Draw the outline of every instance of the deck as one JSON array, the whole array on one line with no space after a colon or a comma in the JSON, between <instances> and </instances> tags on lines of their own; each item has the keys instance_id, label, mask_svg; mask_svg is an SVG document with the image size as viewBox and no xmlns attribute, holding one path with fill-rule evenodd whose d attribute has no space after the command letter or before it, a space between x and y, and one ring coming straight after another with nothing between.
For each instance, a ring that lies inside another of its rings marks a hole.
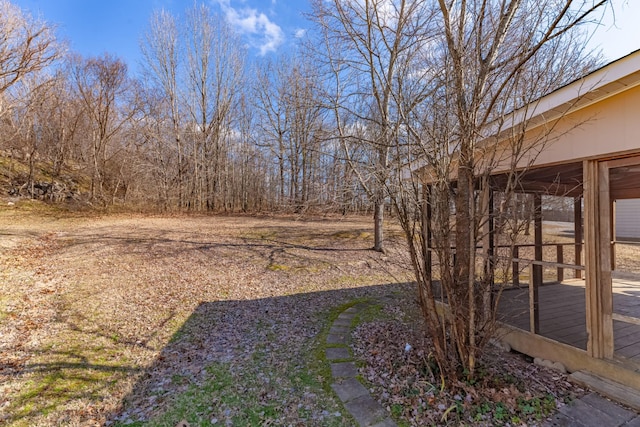
<instances>
[{"instance_id":1,"label":"deck","mask_svg":"<svg viewBox=\"0 0 640 427\"><path fill-rule=\"evenodd\" d=\"M585 312L585 281L578 279L571 279L561 283L547 284L539 287L539 335L585 350L587 345L586 319ZM508 324L524 330L529 330L529 300L527 287L503 291L499 306L500 319ZM631 317L640 318L640 281L617 277L613 281L613 311L618 314ZM640 325L614 320L614 355L640 362Z\"/></svg>"}]
</instances>

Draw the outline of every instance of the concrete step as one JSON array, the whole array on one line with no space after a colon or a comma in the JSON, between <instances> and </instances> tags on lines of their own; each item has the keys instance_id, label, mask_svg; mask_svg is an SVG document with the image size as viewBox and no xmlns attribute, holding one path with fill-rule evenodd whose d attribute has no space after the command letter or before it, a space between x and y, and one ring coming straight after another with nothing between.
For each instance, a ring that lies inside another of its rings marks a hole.
<instances>
[{"instance_id":1,"label":"concrete step","mask_svg":"<svg viewBox=\"0 0 640 427\"><path fill-rule=\"evenodd\" d=\"M613 400L629 407L636 411L640 411L640 391L608 379L603 378L585 371L577 371L568 376L570 380L576 383L586 387L603 395Z\"/></svg>"}]
</instances>

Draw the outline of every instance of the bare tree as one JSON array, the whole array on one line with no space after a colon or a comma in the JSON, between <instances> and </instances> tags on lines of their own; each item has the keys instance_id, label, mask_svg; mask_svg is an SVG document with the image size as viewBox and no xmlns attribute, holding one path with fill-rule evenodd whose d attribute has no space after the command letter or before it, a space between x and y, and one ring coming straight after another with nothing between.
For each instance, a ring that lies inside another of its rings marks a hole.
<instances>
[{"instance_id":1,"label":"bare tree","mask_svg":"<svg viewBox=\"0 0 640 427\"><path fill-rule=\"evenodd\" d=\"M158 142L156 156L157 164L162 164L162 169L175 168L176 182L178 197L177 206L182 209L185 205L185 167L184 150L182 138L184 122L182 104L181 100L182 96L180 84L183 46L181 42L176 18L168 12L162 10L153 13L150 22L150 26L141 45L144 62L143 67L143 75L147 88L149 107L153 110L148 116L156 121L158 127L152 137ZM175 145L176 161L163 161L162 147L168 134ZM164 202L165 208L170 196L171 179L168 170L162 170L164 194ZM166 120L168 125L162 125Z\"/></svg>"},{"instance_id":2,"label":"bare tree","mask_svg":"<svg viewBox=\"0 0 640 427\"><path fill-rule=\"evenodd\" d=\"M60 47L56 42L53 32L50 26L43 22L35 20L7 0L0 0L0 121L4 121L2 142L0 146L5 146L13 141L20 130L22 123L17 117L9 117L10 112L15 110L16 106L11 103L21 99L14 94L8 92L14 88L26 77L47 67L55 62L61 55ZM20 92L24 94L25 88L21 88Z\"/></svg>"},{"instance_id":3,"label":"bare tree","mask_svg":"<svg viewBox=\"0 0 640 427\"><path fill-rule=\"evenodd\" d=\"M337 136L343 145L345 156L374 205L374 250L383 251L383 225L386 191L391 167L390 150L401 128L401 118L398 114L394 94L398 89L398 80L412 57L422 51L431 38L433 10L431 2L376 0L351 1L339 0L326 1L314 0L312 17L319 26L323 38L325 50L319 56L327 54L326 67L332 78L333 88L328 89L327 102L334 112ZM372 149L366 162L357 165L353 157L354 145L363 145ZM416 68L416 78L419 82L425 75ZM418 92L417 99L423 96Z\"/></svg>"},{"instance_id":4,"label":"bare tree","mask_svg":"<svg viewBox=\"0 0 640 427\"><path fill-rule=\"evenodd\" d=\"M419 107L405 100L398 103L406 132L397 139L395 157L408 173L398 173L390 191L406 234L428 331L434 342L435 355L444 376L475 375L478 356L490 338L496 320L497 300L491 301L493 266L489 253L479 254L479 247L487 248L487 239L492 232L487 226L489 176L499 167L508 171L503 197L508 200L516 192L521 174L548 142L543 134L534 145L525 141L527 120L514 124L509 115L518 109L526 119L528 109L534 109L537 98L580 74L595 63L581 50L584 43L577 26L589 17L607 1L533 1L515 0L499 2L439 0L436 26L442 36L432 44L430 60L411 66L430 69L429 95ZM433 289L430 272L432 256L438 260L441 295ZM448 314L439 314L437 303L440 299L447 302ZM508 143L497 146L498 135L502 135ZM403 89L396 92L398 99L405 99ZM432 221L423 221L427 210L432 217ZM405 77L408 83L412 80L410 74Z\"/></svg>"},{"instance_id":5,"label":"bare tree","mask_svg":"<svg viewBox=\"0 0 640 427\"><path fill-rule=\"evenodd\" d=\"M316 164L322 156L320 133L323 129L323 110L318 100L318 76L309 61L305 61L303 55L294 55L280 57L277 62L267 61L258 71L254 90L260 130L263 137L259 144L270 151L277 164L279 181L278 196L282 207L291 207L298 213L309 207L309 202L317 197L312 188L314 177L321 179L317 174Z\"/></svg>"},{"instance_id":6,"label":"bare tree","mask_svg":"<svg viewBox=\"0 0 640 427\"><path fill-rule=\"evenodd\" d=\"M24 180L24 185L13 189L20 195L25 188L25 193L32 198L46 196L47 200L56 201L64 199L69 193L65 183L55 181L60 180L63 170L68 171L71 159L78 160L79 147L76 143L78 133L76 132L84 116L82 107L73 96L68 77L62 69L52 74L46 69L26 75L22 80L4 93L12 109L10 119L4 122L3 131L11 133L10 142L6 146L12 154L18 153L17 157L27 161L29 171ZM44 182L42 174L36 172L40 169L47 174L51 182ZM19 175L17 183L23 181ZM36 185L40 186L35 192Z\"/></svg>"},{"instance_id":7,"label":"bare tree","mask_svg":"<svg viewBox=\"0 0 640 427\"><path fill-rule=\"evenodd\" d=\"M127 67L122 61L106 54L102 57L84 59L78 56L72 59L72 74L79 97L82 101L84 109L89 119L91 136L91 198L106 201L104 190L104 185L106 181L107 162L111 153L109 149L116 136L121 132L133 117L136 111L136 106L130 97L137 93L127 75Z\"/></svg>"},{"instance_id":8,"label":"bare tree","mask_svg":"<svg viewBox=\"0 0 640 427\"><path fill-rule=\"evenodd\" d=\"M64 169L68 166L70 161L79 159L79 148L77 143L79 138L78 131L85 118L84 111L80 102L75 95L67 70L59 69L51 76L47 88L47 92L39 109L35 112L37 119L42 125L43 143L44 143L42 155L50 162L53 177L59 177Z\"/></svg>"},{"instance_id":9,"label":"bare tree","mask_svg":"<svg viewBox=\"0 0 640 427\"><path fill-rule=\"evenodd\" d=\"M0 95L10 87L20 81L24 76L42 69L51 64L60 57L60 51L50 26L43 22L37 21L7 0L0 0Z\"/></svg>"},{"instance_id":10,"label":"bare tree","mask_svg":"<svg viewBox=\"0 0 640 427\"><path fill-rule=\"evenodd\" d=\"M291 127L289 109L286 103L287 79L287 60L283 57L280 62L275 62L268 59L256 70L256 78L253 90L255 107L258 113L257 126L260 132L261 137L258 145L269 150L270 154L276 158L278 182L277 200L280 205L285 203L287 190L286 175L286 141Z\"/></svg>"},{"instance_id":11,"label":"bare tree","mask_svg":"<svg viewBox=\"0 0 640 427\"><path fill-rule=\"evenodd\" d=\"M257 212L265 208L270 208L268 202L274 198L268 186L268 180L264 178L269 175L269 161L267 157L254 140L256 136L255 111L245 95L240 100L240 119L237 125L237 135L231 150L232 169L231 174L232 187L230 196L233 201L229 208L232 212L236 208L244 212Z\"/></svg>"},{"instance_id":12,"label":"bare tree","mask_svg":"<svg viewBox=\"0 0 640 427\"><path fill-rule=\"evenodd\" d=\"M44 144L45 134L48 128L48 123L42 121L43 104L50 93L54 81L48 76L37 75L37 73L31 73L18 85L15 91L16 98L13 104L18 116L19 124L16 135L20 142L21 148L28 162L29 171L24 185L27 189L27 193L33 198L35 195L34 187L35 183L35 165Z\"/></svg>"},{"instance_id":13,"label":"bare tree","mask_svg":"<svg viewBox=\"0 0 640 427\"><path fill-rule=\"evenodd\" d=\"M164 96L161 91L157 91L154 86L148 86L142 90L141 104L143 119L138 122L137 129L138 151L139 163L144 180L155 184L147 194L148 200L155 204L158 209L165 211L172 209L180 209L181 205L180 201L183 187L182 172L177 166L180 161L179 148L173 142L171 121L168 114L171 110L170 99ZM177 139L181 142L183 129L179 128L177 132Z\"/></svg>"},{"instance_id":14,"label":"bare tree","mask_svg":"<svg viewBox=\"0 0 640 427\"><path fill-rule=\"evenodd\" d=\"M323 181L321 175L316 173L318 169L318 164L323 152L321 146L324 122L324 114L318 99L318 74L310 62L299 58L294 64L291 70L288 94L288 102L293 108L293 116L290 142L292 187L290 196L298 213L309 207L318 196L313 186L314 182L319 183Z\"/></svg>"},{"instance_id":15,"label":"bare tree","mask_svg":"<svg viewBox=\"0 0 640 427\"><path fill-rule=\"evenodd\" d=\"M239 39L221 17L212 14L206 5L196 5L188 12L187 25L189 31L186 37L186 109L191 128L193 173L191 180L191 199L192 207L198 210L217 210L216 199L221 180L223 157L226 153L226 144L231 133L233 115L235 111L244 78L244 47Z\"/></svg>"}]
</instances>

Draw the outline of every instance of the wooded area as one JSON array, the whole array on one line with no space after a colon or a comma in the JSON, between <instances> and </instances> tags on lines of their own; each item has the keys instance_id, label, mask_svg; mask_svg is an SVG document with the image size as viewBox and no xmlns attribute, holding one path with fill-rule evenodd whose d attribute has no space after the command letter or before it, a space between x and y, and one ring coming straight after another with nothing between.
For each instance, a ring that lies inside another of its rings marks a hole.
<instances>
[{"instance_id":1,"label":"wooded area","mask_svg":"<svg viewBox=\"0 0 640 427\"><path fill-rule=\"evenodd\" d=\"M329 6L317 1L311 17L318 29L288 54L250 59L242 42L222 18L203 5L193 6L182 20L163 10L153 14L140 45L143 60L142 73L134 76L113 52L87 59L67 50L55 37L52 27L5 0L1 2L2 49L0 56L0 155L30 165L29 173L17 177L14 186L23 195L36 197L33 186L44 179L37 177L38 168L46 171L44 180L68 184L69 174L87 178L76 185L79 197L100 205L122 204L171 211L255 212L268 210L362 212L388 203L384 181L407 160L390 156L389 147L409 118L399 108L408 103L414 111L427 111L434 100L433 76L444 54L436 2L395 2L373 1L351 4L338 1ZM581 62L586 56L576 52L577 67L555 83L559 84L587 69L594 61ZM386 44L395 27L400 31L393 44ZM354 45L366 33L372 37L363 46Z\"/></svg>"},{"instance_id":2,"label":"wooded area","mask_svg":"<svg viewBox=\"0 0 640 427\"><path fill-rule=\"evenodd\" d=\"M130 75L126 64L110 53L88 59L65 50L47 23L38 21L7 1L1 1L2 50L0 54L0 155L9 160L29 164L29 172L15 178L14 191L24 196L43 196L33 188L42 181L68 183L70 175L76 177L77 197L98 206L123 205L169 211L219 212L306 211L362 212L369 208L366 197L343 156L340 144L329 133L329 109L323 108L318 70L305 55L303 46L280 57L249 59L244 44L223 19L202 4L193 7L182 21L162 10L153 14L140 47L144 63L140 75ZM366 163L366 153L362 148L355 158Z\"/></svg>"}]
</instances>

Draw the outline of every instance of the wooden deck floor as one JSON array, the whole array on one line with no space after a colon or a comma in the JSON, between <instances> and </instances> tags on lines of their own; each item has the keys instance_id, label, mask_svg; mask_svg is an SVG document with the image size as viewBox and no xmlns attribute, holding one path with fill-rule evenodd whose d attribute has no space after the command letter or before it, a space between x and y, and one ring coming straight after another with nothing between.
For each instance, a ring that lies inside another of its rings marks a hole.
<instances>
[{"instance_id":1,"label":"wooden deck floor","mask_svg":"<svg viewBox=\"0 0 640 427\"><path fill-rule=\"evenodd\" d=\"M540 335L579 348L586 350L587 340L585 310L585 288L584 281L574 279L558 284L550 284L539 287L539 303ZM528 294L527 288L504 291L500 303L501 320L508 324L529 331ZM614 313L640 318L640 282L616 278L613 284ZM640 325L631 324L614 320L614 352L616 356L627 358L640 362Z\"/></svg>"}]
</instances>

